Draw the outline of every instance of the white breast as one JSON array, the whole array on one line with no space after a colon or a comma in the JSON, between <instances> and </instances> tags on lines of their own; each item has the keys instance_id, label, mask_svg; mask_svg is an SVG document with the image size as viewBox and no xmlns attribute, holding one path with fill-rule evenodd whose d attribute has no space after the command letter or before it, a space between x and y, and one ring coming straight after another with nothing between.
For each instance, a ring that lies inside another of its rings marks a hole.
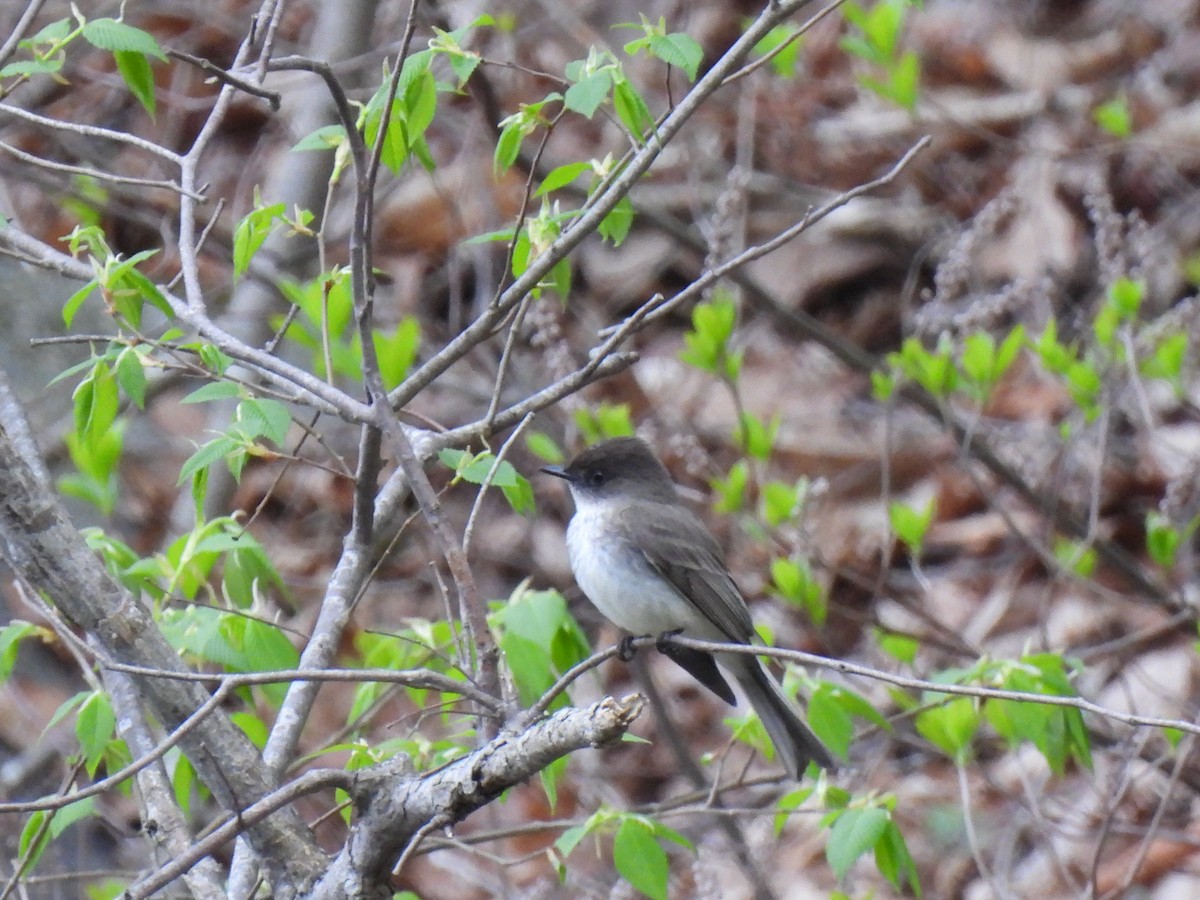
<instances>
[{"instance_id":1,"label":"white breast","mask_svg":"<svg viewBox=\"0 0 1200 900\"><path fill-rule=\"evenodd\" d=\"M603 504L579 504L567 530L567 545L570 562L577 582L588 598L606 618L633 635L655 635L680 629L691 636L702 639L718 639L718 632L703 616L650 566L642 555L619 538L614 539L605 525L606 516Z\"/></svg>"}]
</instances>

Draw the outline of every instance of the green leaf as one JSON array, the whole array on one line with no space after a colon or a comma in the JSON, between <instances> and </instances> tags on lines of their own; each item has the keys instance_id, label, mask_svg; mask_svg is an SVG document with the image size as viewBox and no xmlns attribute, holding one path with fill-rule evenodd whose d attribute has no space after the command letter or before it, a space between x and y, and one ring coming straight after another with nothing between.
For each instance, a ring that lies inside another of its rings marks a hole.
<instances>
[{"instance_id":1,"label":"green leaf","mask_svg":"<svg viewBox=\"0 0 1200 900\"><path fill-rule=\"evenodd\" d=\"M803 608L816 625L820 626L825 622L827 611L823 590L805 560L777 558L771 562L771 570L774 592L786 600Z\"/></svg>"},{"instance_id":2,"label":"green leaf","mask_svg":"<svg viewBox=\"0 0 1200 900\"><path fill-rule=\"evenodd\" d=\"M846 757L854 734L854 725L848 710L837 700L837 696L830 690L815 692L809 700L807 711L807 718L809 725L827 747L840 756Z\"/></svg>"},{"instance_id":3,"label":"green leaf","mask_svg":"<svg viewBox=\"0 0 1200 900\"><path fill-rule=\"evenodd\" d=\"M197 351L204 366L217 377L223 375L233 363L232 358L227 355L213 344L201 344Z\"/></svg>"},{"instance_id":4,"label":"green leaf","mask_svg":"<svg viewBox=\"0 0 1200 900\"><path fill-rule=\"evenodd\" d=\"M163 611L161 621L162 630L169 643L179 652L193 655L203 660L216 663L235 670L248 662L241 650L233 645L222 624L231 615L212 608L200 606L187 606L182 608L169 608Z\"/></svg>"},{"instance_id":5,"label":"green leaf","mask_svg":"<svg viewBox=\"0 0 1200 900\"><path fill-rule=\"evenodd\" d=\"M575 411L575 423L587 443L594 443L604 438L634 435L634 431L628 404L612 404L606 401L593 408L581 407Z\"/></svg>"},{"instance_id":6,"label":"green leaf","mask_svg":"<svg viewBox=\"0 0 1200 900\"><path fill-rule=\"evenodd\" d=\"M54 813L43 810L38 810L31 814L22 830L18 842L18 855L27 860L26 871L32 870L37 864L49 841L48 830L45 830L47 817Z\"/></svg>"},{"instance_id":7,"label":"green leaf","mask_svg":"<svg viewBox=\"0 0 1200 900\"><path fill-rule=\"evenodd\" d=\"M95 503L104 512L110 512L115 498L115 477L123 446L124 424L115 420L110 427L98 435L91 434L86 429L82 432L69 432L64 437L71 459L79 473L87 483L83 498Z\"/></svg>"},{"instance_id":8,"label":"green leaf","mask_svg":"<svg viewBox=\"0 0 1200 900\"><path fill-rule=\"evenodd\" d=\"M140 327L141 317L144 303L148 302L170 319L175 315L160 290L141 273L131 267L124 269L115 281L112 293L113 303L119 313L123 316L136 328Z\"/></svg>"},{"instance_id":9,"label":"green leaf","mask_svg":"<svg viewBox=\"0 0 1200 900\"><path fill-rule=\"evenodd\" d=\"M924 539L933 521L936 511L936 498L931 497L922 510L899 502L892 502L889 506L889 519L893 530L914 557L920 557Z\"/></svg>"},{"instance_id":10,"label":"green leaf","mask_svg":"<svg viewBox=\"0 0 1200 900\"><path fill-rule=\"evenodd\" d=\"M586 76L570 86L564 96L564 105L569 109L590 119L608 96L613 84L612 74L606 70L600 70Z\"/></svg>"},{"instance_id":11,"label":"green leaf","mask_svg":"<svg viewBox=\"0 0 1200 900\"><path fill-rule=\"evenodd\" d=\"M115 377L107 364L101 360L96 363L88 377L81 382L73 396L76 433L82 444L92 446L98 443L113 425L119 406L119 394Z\"/></svg>"},{"instance_id":12,"label":"green leaf","mask_svg":"<svg viewBox=\"0 0 1200 900\"><path fill-rule=\"evenodd\" d=\"M259 716L246 712L235 712L230 715L230 719L249 739L260 750L265 747L269 734L267 726ZM264 667L262 671L269 671L275 667Z\"/></svg>"},{"instance_id":13,"label":"green leaf","mask_svg":"<svg viewBox=\"0 0 1200 900\"><path fill-rule=\"evenodd\" d=\"M554 464L562 463L565 459L565 454L553 438L542 432L534 430L526 433L525 441L527 449L534 455L546 462Z\"/></svg>"},{"instance_id":14,"label":"green leaf","mask_svg":"<svg viewBox=\"0 0 1200 900\"><path fill-rule=\"evenodd\" d=\"M1034 343L1034 347L1044 367L1052 373L1063 374L1074 361L1075 355L1070 349L1058 341L1056 319L1050 318L1047 323L1042 333Z\"/></svg>"},{"instance_id":15,"label":"green leaf","mask_svg":"<svg viewBox=\"0 0 1200 900\"><path fill-rule=\"evenodd\" d=\"M410 371L416 359L420 344L421 334L420 321L415 317L409 316L399 322L391 335L377 330L372 334L381 375L386 389L390 390L400 384Z\"/></svg>"},{"instance_id":16,"label":"green leaf","mask_svg":"<svg viewBox=\"0 0 1200 900\"><path fill-rule=\"evenodd\" d=\"M18 855L27 859L26 874L34 869L49 842L59 836L71 825L94 814L95 810L95 798L88 797L55 811L38 810L31 815L21 832L18 843Z\"/></svg>"},{"instance_id":17,"label":"green leaf","mask_svg":"<svg viewBox=\"0 0 1200 900\"><path fill-rule=\"evenodd\" d=\"M95 807L95 797L86 797L59 809L54 815L49 828L49 837L53 840L61 836L71 825L97 814Z\"/></svg>"},{"instance_id":18,"label":"green leaf","mask_svg":"<svg viewBox=\"0 0 1200 900\"><path fill-rule=\"evenodd\" d=\"M228 436L221 436L202 445L184 462L177 480L177 485L182 485L201 470L220 460L228 460L233 452L239 449L238 443Z\"/></svg>"},{"instance_id":19,"label":"green leaf","mask_svg":"<svg viewBox=\"0 0 1200 900\"><path fill-rule=\"evenodd\" d=\"M1157 346L1152 356L1141 363L1141 370L1147 377L1167 379L1178 386L1188 348L1188 336L1182 332L1165 336Z\"/></svg>"},{"instance_id":20,"label":"green leaf","mask_svg":"<svg viewBox=\"0 0 1200 900\"><path fill-rule=\"evenodd\" d=\"M299 653L284 633L275 625L251 617L228 614L222 623L229 637L230 643L239 649L243 660L242 664L234 666L235 670L258 671L285 670L295 668L299 661ZM282 702L289 686L285 682L262 686L262 691L274 706Z\"/></svg>"},{"instance_id":21,"label":"green leaf","mask_svg":"<svg viewBox=\"0 0 1200 900\"><path fill-rule=\"evenodd\" d=\"M251 609L256 601L255 590L270 586L282 591L284 587L283 580L260 544L239 526L230 525L238 531L228 536L236 538L227 550L222 569L222 589L231 601L242 609Z\"/></svg>"},{"instance_id":22,"label":"green leaf","mask_svg":"<svg viewBox=\"0 0 1200 900\"><path fill-rule=\"evenodd\" d=\"M1149 555L1156 564L1164 568L1171 568L1175 563L1178 549L1183 537L1179 530L1172 524L1168 518L1157 512L1150 512L1146 519L1146 544Z\"/></svg>"},{"instance_id":23,"label":"green leaf","mask_svg":"<svg viewBox=\"0 0 1200 900\"><path fill-rule=\"evenodd\" d=\"M749 464L744 459L736 461L724 479L716 478L709 483L717 498L714 503L714 508L718 513L728 514L740 512L744 508L746 491L749 481Z\"/></svg>"},{"instance_id":24,"label":"green leaf","mask_svg":"<svg viewBox=\"0 0 1200 900\"><path fill-rule=\"evenodd\" d=\"M890 820L882 836L875 846L876 867L897 889L901 889L901 883L906 881L913 894L920 897L922 893L915 864L901 832L894 822Z\"/></svg>"},{"instance_id":25,"label":"green leaf","mask_svg":"<svg viewBox=\"0 0 1200 900\"><path fill-rule=\"evenodd\" d=\"M791 40L796 31L796 26L787 23L776 26L756 44L752 51L755 57L764 57L776 50L776 48L790 41L785 47L771 58L771 66L776 75L788 79L795 76L798 63L799 51L802 45L802 39Z\"/></svg>"},{"instance_id":26,"label":"green leaf","mask_svg":"<svg viewBox=\"0 0 1200 900\"><path fill-rule=\"evenodd\" d=\"M736 431L734 436L741 450L753 457L765 461L770 458L781 423L781 418L777 415L773 416L770 423L764 423L750 412L743 412L740 416L740 427Z\"/></svg>"},{"instance_id":27,"label":"green leaf","mask_svg":"<svg viewBox=\"0 0 1200 900\"><path fill-rule=\"evenodd\" d=\"M41 28L35 35L21 42L22 47L31 47L43 44L51 45L64 41L70 34L72 30L71 20L67 18L62 18L49 23Z\"/></svg>"},{"instance_id":28,"label":"green leaf","mask_svg":"<svg viewBox=\"0 0 1200 900\"><path fill-rule=\"evenodd\" d=\"M437 103L437 85L436 80L428 68L428 59L422 64L416 55L412 55L406 62L406 67L401 77L408 73L409 63L413 65L411 81L405 88L403 96L405 101L402 118L407 143L411 148L418 137L424 134L436 117Z\"/></svg>"},{"instance_id":29,"label":"green leaf","mask_svg":"<svg viewBox=\"0 0 1200 900\"><path fill-rule=\"evenodd\" d=\"M335 150L347 142L348 138L344 125L328 125L317 129L304 137L290 149L294 152Z\"/></svg>"},{"instance_id":30,"label":"green leaf","mask_svg":"<svg viewBox=\"0 0 1200 900\"><path fill-rule=\"evenodd\" d=\"M107 696L100 692L94 692L85 699L78 712L76 722L76 736L79 741L84 754L86 766L89 776L94 776L103 756L114 736L116 720Z\"/></svg>"},{"instance_id":31,"label":"green leaf","mask_svg":"<svg viewBox=\"0 0 1200 900\"><path fill-rule=\"evenodd\" d=\"M627 195L621 198L613 208L601 221L597 229L602 238L609 242L615 247L621 246L631 229L636 211Z\"/></svg>"},{"instance_id":32,"label":"green leaf","mask_svg":"<svg viewBox=\"0 0 1200 900\"><path fill-rule=\"evenodd\" d=\"M16 661L20 644L25 638L41 633L41 629L31 623L21 620L14 620L0 628L0 683L5 682L10 676Z\"/></svg>"},{"instance_id":33,"label":"green leaf","mask_svg":"<svg viewBox=\"0 0 1200 900\"><path fill-rule=\"evenodd\" d=\"M564 856L569 856L580 841L590 833L591 828L586 824L566 829L554 843L555 848Z\"/></svg>"},{"instance_id":34,"label":"green leaf","mask_svg":"<svg viewBox=\"0 0 1200 900\"><path fill-rule=\"evenodd\" d=\"M957 763L962 764L969 756L970 744L979 725L979 715L973 699L968 697L958 697L935 708L926 710L916 717L916 728L925 738L945 752Z\"/></svg>"},{"instance_id":35,"label":"green leaf","mask_svg":"<svg viewBox=\"0 0 1200 900\"><path fill-rule=\"evenodd\" d=\"M118 71L134 96L144 107L152 119L155 115L156 105L154 76L149 62L145 53L135 51L120 50L113 52Z\"/></svg>"},{"instance_id":36,"label":"green leaf","mask_svg":"<svg viewBox=\"0 0 1200 900\"><path fill-rule=\"evenodd\" d=\"M920 58L914 53L910 52L904 54L894 65L889 73L888 88L885 95L902 107L911 111L915 109L919 95L921 68Z\"/></svg>"},{"instance_id":37,"label":"green leaf","mask_svg":"<svg viewBox=\"0 0 1200 900\"><path fill-rule=\"evenodd\" d=\"M1132 116L1127 99L1124 95L1113 98L1097 107L1093 112L1093 120L1105 131L1115 137L1124 139L1130 137L1133 132Z\"/></svg>"},{"instance_id":38,"label":"green leaf","mask_svg":"<svg viewBox=\"0 0 1200 900\"><path fill-rule=\"evenodd\" d=\"M768 524L774 527L789 521L795 517L802 501L801 484L791 484L779 481L771 480L763 484L762 489L763 514Z\"/></svg>"},{"instance_id":39,"label":"green leaf","mask_svg":"<svg viewBox=\"0 0 1200 900\"><path fill-rule=\"evenodd\" d=\"M889 820L889 813L880 807L846 809L839 815L831 828L826 850L826 858L839 882L846 877L852 865L865 853L875 848L885 833Z\"/></svg>"},{"instance_id":40,"label":"green leaf","mask_svg":"<svg viewBox=\"0 0 1200 900\"><path fill-rule=\"evenodd\" d=\"M613 858L616 869L634 888L654 900L666 900L669 875L669 862L666 853L656 838L652 827L639 817L629 816L624 818L616 833L613 849Z\"/></svg>"},{"instance_id":41,"label":"green leaf","mask_svg":"<svg viewBox=\"0 0 1200 900\"><path fill-rule=\"evenodd\" d=\"M501 490L513 511L521 515L532 514L536 509L536 501L533 489L528 480L518 474L514 485L502 486Z\"/></svg>"},{"instance_id":42,"label":"green leaf","mask_svg":"<svg viewBox=\"0 0 1200 900\"><path fill-rule=\"evenodd\" d=\"M210 402L217 400L229 399L242 396L243 388L234 382L224 381L215 381L202 386L184 397L180 402L186 404L190 404Z\"/></svg>"},{"instance_id":43,"label":"green leaf","mask_svg":"<svg viewBox=\"0 0 1200 900\"><path fill-rule=\"evenodd\" d=\"M286 203L280 203L264 206L256 195L256 207L239 222L235 229L233 253L234 271L235 279L239 278L247 271L253 257L261 247L277 223L286 212Z\"/></svg>"},{"instance_id":44,"label":"green leaf","mask_svg":"<svg viewBox=\"0 0 1200 900\"><path fill-rule=\"evenodd\" d=\"M519 590L491 618L499 633L499 643L523 704L531 705L568 669L586 657L590 651L586 638L567 608L565 599L556 591L537 591ZM568 699L564 694L556 700L552 709L567 705Z\"/></svg>"},{"instance_id":45,"label":"green leaf","mask_svg":"<svg viewBox=\"0 0 1200 900\"><path fill-rule=\"evenodd\" d=\"M1055 557L1065 569L1082 578L1090 578L1098 561L1098 555L1094 547L1084 543L1060 537L1055 540L1053 549Z\"/></svg>"},{"instance_id":46,"label":"green leaf","mask_svg":"<svg viewBox=\"0 0 1200 900\"><path fill-rule=\"evenodd\" d=\"M557 807L557 784L566 771L569 761L569 756L562 756L542 768L539 773L539 777L546 795L551 812L555 811Z\"/></svg>"},{"instance_id":47,"label":"green leaf","mask_svg":"<svg viewBox=\"0 0 1200 900\"><path fill-rule=\"evenodd\" d=\"M239 403L234 419L246 426L248 436L252 438L262 436L279 445L284 444L291 421L291 417L287 407L279 401L267 398L245 398Z\"/></svg>"},{"instance_id":48,"label":"green leaf","mask_svg":"<svg viewBox=\"0 0 1200 900\"><path fill-rule=\"evenodd\" d=\"M411 147L411 153L428 173L432 173L437 170L437 165L430 148L426 140L423 136L418 136L414 141Z\"/></svg>"},{"instance_id":49,"label":"green leaf","mask_svg":"<svg viewBox=\"0 0 1200 900\"><path fill-rule=\"evenodd\" d=\"M111 18L98 18L87 22L82 29L83 37L94 46L104 50L134 52L151 56L163 61L168 60L166 55L153 37L147 32Z\"/></svg>"},{"instance_id":50,"label":"green leaf","mask_svg":"<svg viewBox=\"0 0 1200 900\"><path fill-rule=\"evenodd\" d=\"M644 98L629 81L622 79L615 84L613 91L614 109L620 120L640 145L643 141L643 135L654 127L655 119Z\"/></svg>"},{"instance_id":51,"label":"green leaf","mask_svg":"<svg viewBox=\"0 0 1200 900\"><path fill-rule=\"evenodd\" d=\"M980 384L990 386L994 367L996 352L995 339L989 334L980 332L968 335L964 341L961 362L964 372L974 381Z\"/></svg>"},{"instance_id":52,"label":"green leaf","mask_svg":"<svg viewBox=\"0 0 1200 900\"><path fill-rule=\"evenodd\" d=\"M448 448L438 452L439 460L454 471L456 479L461 479L474 484L484 484L495 466L495 471L489 483L502 487L516 486L520 477L515 468L505 460L495 465L495 456L486 450L478 455L454 448Z\"/></svg>"},{"instance_id":53,"label":"green leaf","mask_svg":"<svg viewBox=\"0 0 1200 900\"><path fill-rule=\"evenodd\" d=\"M1108 294L1108 301L1124 320L1135 318L1140 308L1146 292L1146 286L1144 282L1123 276L1116 279L1109 289Z\"/></svg>"},{"instance_id":54,"label":"green leaf","mask_svg":"<svg viewBox=\"0 0 1200 900\"><path fill-rule=\"evenodd\" d=\"M782 796L776 803L777 814L774 818L774 826L775 838L779 837L790 818L790 814L801 807L814 792L813 787L807 787L794 790Z\"/></svg>"},{"instance_id":55,"label":"green leaf","mask_svg":"<svg viewBox=\"0 0 1200 900\"><path fill-rule=\"evenodd\" d=\"M73 320L79 309L86 300L98 287L97 281L92 280L70 296L63 307L62 315L64 323L69 330L72 326Z\"/></svg>"},{"instance_id":56,"label":"green leaf","mask_svg":"<svg viewBox=\"0 0 1200 900\"><path fill-rule=\"evenodd\" d=\"M494 174L500 175L512 167L519 155L521 143L526 135L519 123L512 123L502 129L496 145L493 158Z\"/></svg>"},{"instance_id":57,"label":"green leaf","mask_svg":"<svg viewBox=\"0 0 1200 900\"><path fill-rule=\"evenodd\" d=\"M511 270L514 277L519 278L527 270L532 254L532 244L530 239L528 226L521 229L517 234L513 244Z\"/></svg>"},{"instance_id":58,"label":"green leaf","mask_svg":"<svg viewBox=\"0 0 1200 900\"><path fill-rule=\"evenodd\" d=\"M649 40L649 51L663 62L681 69L687 73L689 80L695 81L699 66L703 58L703 49L697 41L685 33L668 34L651 36Z\"/></svg>"},{"instance_id":59,"label":"green leaf","mask_svg":"<svg viewBox=\"0 0 1200 900\"><path fill-rule=\"evenodd\" d=\"M737 323L737 307L732 297L720 294L709 301L697 304L692 313L692 329L684 335L687 350L679 355L682 360L713 374L722 374L724 370L724 360L729 354L729 343Z\"/></svg>"},{"instance_id":60,"label":"green leaf","mask_svg":"<svg viewBox=\"0 0 1200 900\"><path fill-rule=\"evenodd\" d=\"M901 662L910 665L915 661L915 656L920 647L919 642L914 638L894 633L876 629L875 634L881 650Z\"/></svg>"},{"instance_id":61,"label":"green leaf","mask_svg":"<svg viewBox=\"0 0 1200 900\"><path fill-rule=\"evenodd\" d=\"M871 372L872 392L874 399L881 403L886 403L890 401L898 386L896 378L891 374L880 370L876 370Z\"/></svg>"},{"instance_id":62,"label":"green leaf","mask_svg":"<svg viewBox=\"0 0 1200 900\"><path fill-rule=\"evenodd\" d=\"M570 257L565 257L555 264L548 276L547 281L565 304L570 294L572 275L572 265Z\"/></svg>"},{"instance_id":63,"label":"green leaf","mask_svg":"<svg viewBox=\"0 0 1200 900\"><path fill-rule=\"evenodd\" d=\"M557 167L547 174L535 193L535 198L567 186L585 172L590 170L591 166L588 162L576 162L562 165Z\"/></svg>"},{"instance_id":64,"label":"green leaf","mask_svg":"<svg viewBox=\"0 0 1200 900\"><path fill-rule=\"evenodd\" d=\"M44 74L55 74L63 69L64 61L63 55L61 53L52 58L13 61L0 68L0 78L7 78L17 76L32 76Z\"/></svg>"},{"instance_id":65,"label":"green leaf","mask_svg":"<svg viewBox=\"0 0 1200 900\"><path fill-rule=\"evenodd\" d=\"M1002 342L996 354L993 372L993 378L997 381L1005 374L1015 360L1026 340L1026 333L1023 325L1016 325Z\"/></svg>"},{"instance_id":66,"label":"green leaf","mask_svg":"<svg viewBox=\"0 0 1200 900\"><path fill-rule=\"evenodd\" d=\"M144 409L146 384L145 372L141 355L133 348L127 348L117 357L116 368L117 379L121 387L139 409Z\"/></svg>"},{"instance_id":67,"label":"green leaf","mask_svg":"<svg viewBox=\"0 0 1200 900\"><path fill-rule=\"evenodd\" d=\"M53 727L66 718L66 716L75 710L92 695L92 692L86 691L81 691L61 703L52 715L43 729L42 734L48 733Z\"/></svg>"}]
</instances>

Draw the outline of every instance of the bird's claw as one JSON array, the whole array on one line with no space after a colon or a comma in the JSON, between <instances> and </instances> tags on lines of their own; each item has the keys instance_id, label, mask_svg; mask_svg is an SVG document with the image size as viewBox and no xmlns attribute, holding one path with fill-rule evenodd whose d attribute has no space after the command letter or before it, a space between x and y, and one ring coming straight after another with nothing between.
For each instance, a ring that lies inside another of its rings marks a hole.
<instances>
[{"instance_id":1,"label":"bird's claw","mask_svg":"<svg viewBox=\"0 0 1200 900\"><path fill-rule=\"evenodd\" d=\"M633 635L627 635L618 642L617 657L623 662L629 663L636 654L637 648L635 643L640 637Z\"/></svg>"},{"instance_id":2,"label":"bird's claw","mask_svg":"<svg viewBox=\"0 0 1200 900\"><path fill-rule=\"evenodd\" d=\"M665 631L657 636L655 646L659 653L670 656L676 648L671 644L671 639L681 634L684 629L680 628L675 630Z\"/></svg>"}]
</instances>

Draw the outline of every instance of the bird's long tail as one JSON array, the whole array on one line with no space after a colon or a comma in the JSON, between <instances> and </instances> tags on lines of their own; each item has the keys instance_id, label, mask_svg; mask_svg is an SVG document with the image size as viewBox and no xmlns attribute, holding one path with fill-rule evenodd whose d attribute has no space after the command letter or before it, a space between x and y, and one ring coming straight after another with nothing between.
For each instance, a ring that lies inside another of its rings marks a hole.
<instances>
[{"instance_id":1,"label":"bird's long tail","mask_svg":"<svg viewBox=\"0 0 1200 900\"><path fill-rule=\"evenodd\" d=\"M822 768L833 771L837 768L836 759L801 719L795 708L757 658L749 656L739 656L737 663L728 660L740 686L761 720L783 765L794 779L800 780L809 762L814 761Z\"/></svg>"}]
</instances>

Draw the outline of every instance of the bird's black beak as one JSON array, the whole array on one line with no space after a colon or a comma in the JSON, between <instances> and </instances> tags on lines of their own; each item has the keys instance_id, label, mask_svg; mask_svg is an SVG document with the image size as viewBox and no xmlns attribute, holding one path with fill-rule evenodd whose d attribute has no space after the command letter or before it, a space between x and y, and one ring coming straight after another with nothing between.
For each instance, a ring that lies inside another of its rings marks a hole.
<instances>
[{"instance_id":1,"label":"bird's black beak","mask_svg":"<svg viewBox=\"0 0 1200 900\"><path fill-rule=\"evenodd\" d=\"M574 476L566 470L563 466L555 465L541 467L540 471L562 479L572 483L575 479Z\"/></svg>"}]
</instances>

